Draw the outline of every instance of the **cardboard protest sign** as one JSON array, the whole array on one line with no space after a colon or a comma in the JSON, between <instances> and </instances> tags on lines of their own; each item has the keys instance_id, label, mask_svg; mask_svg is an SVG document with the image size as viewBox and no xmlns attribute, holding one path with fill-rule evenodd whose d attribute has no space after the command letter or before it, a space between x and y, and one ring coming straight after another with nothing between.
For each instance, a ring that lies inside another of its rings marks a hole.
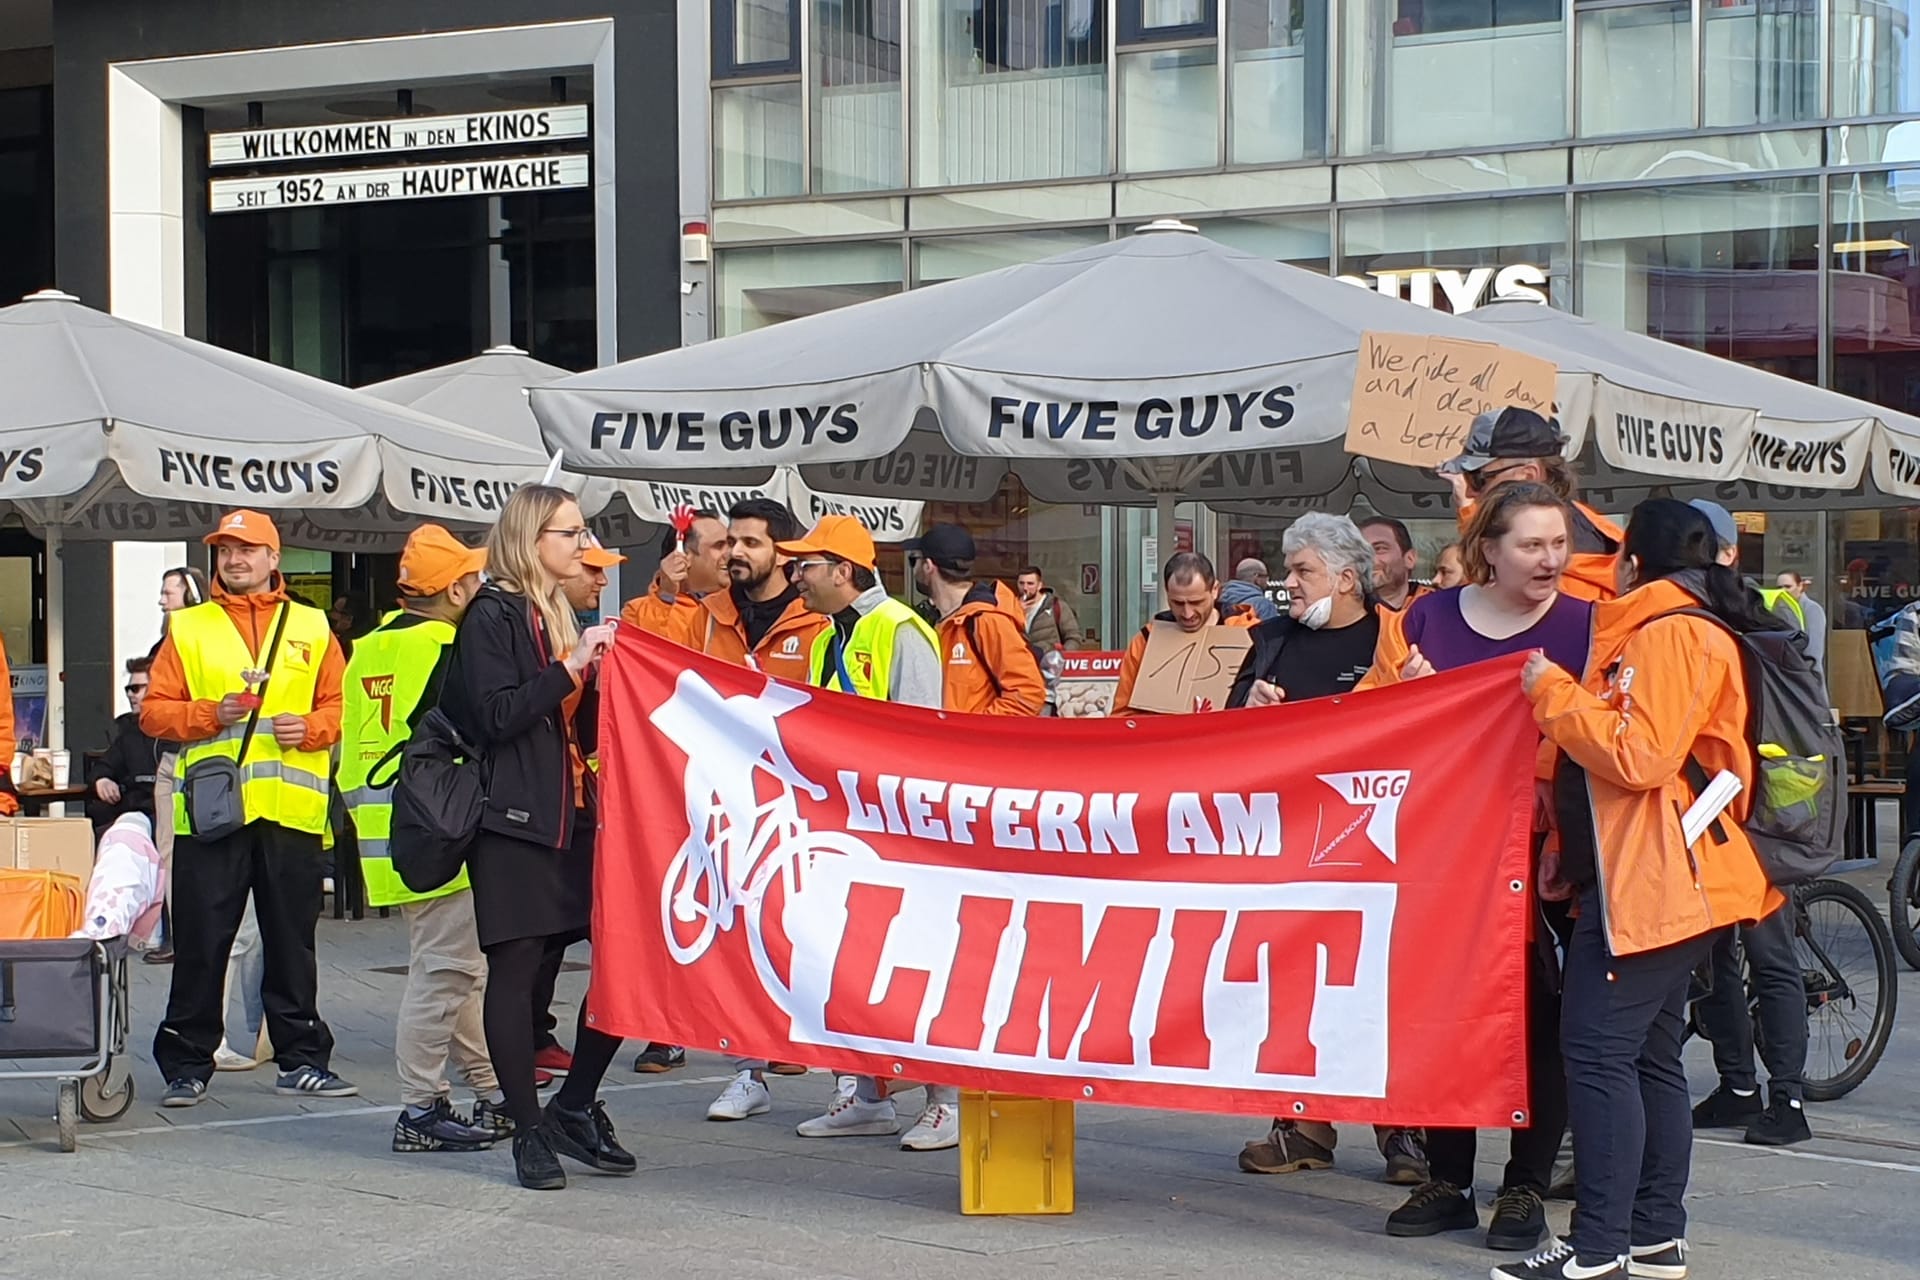
<instances>
[{"instance_id":1,"label":"cardboard protest sign","mask_svg":"<svg viewBox=\"0 0 1920 1280\"><path fill-rule=\"evenodd\" d=\"M1428 336L1365 331L1358 352L1345 449L1350 453L1429 469L1459 454L1473 419L1483 412L1517 405L1552 417L1558 367L1549 361L1489 343Z\"/></svg>"},{"instance_id":2,"label":"cardboard protest sign","mask_svg":"<svg viewBox=\"0 0 1920 1280\"><path fill-rule=\"evenodd\" d=\"M1230 689L1252 643L1250 629L1212 624L1195 633L1184 632L1174 622L1153 622L1137 680L1128 702L1136 710L1173 714L1223 709Z\"/></svg>"}]
</instances>

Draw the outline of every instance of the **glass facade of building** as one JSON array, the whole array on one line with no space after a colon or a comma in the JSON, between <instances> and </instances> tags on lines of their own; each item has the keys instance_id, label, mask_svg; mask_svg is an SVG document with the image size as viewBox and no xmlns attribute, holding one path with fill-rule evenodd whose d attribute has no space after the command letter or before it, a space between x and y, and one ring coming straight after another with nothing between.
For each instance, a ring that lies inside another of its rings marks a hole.
<instances>
[{"instance_id":1,"label":"glass facade of building","mask_svg":"<svg viewBox=\"0 0 1920 1280\"><path fill-rule=\"evenodd\" d=\"M1172 215L1227 243L1455 311L1494 299L1510 277L1556 306L1910 412L1920 396L1920 126L1920 85L1915 0L826 0L714 0L715 33L755 22L778 32L751 64L714 59L716 334L1053 253ZM1875 617L1920 592L1913 513L1835 501L1826 509L1742 513L1749 573L1806 572L1836 627ZM1150 513L1079 509L1022 525L1029 559L1095 564L1083 610L1124 635L1148 599L1111 553L1152 530ZM1193 535L1228 568L1242 554L1278 561L1278 527L1261 519L1194 510ZM1450 532L1442 523L1415 536L1434 543Z\"/></svg>"}]
</instances>

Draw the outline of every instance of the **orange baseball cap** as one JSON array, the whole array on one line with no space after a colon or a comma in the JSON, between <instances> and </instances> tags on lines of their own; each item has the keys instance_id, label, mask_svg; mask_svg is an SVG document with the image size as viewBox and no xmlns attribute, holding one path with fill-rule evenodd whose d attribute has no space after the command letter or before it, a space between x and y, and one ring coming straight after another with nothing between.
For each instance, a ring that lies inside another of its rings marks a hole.
<instances>
[{"instance_id":1,"label":"orange baseball cap","mask_svg":"<svg viewBox=\"0 0 1920 1280\"><path fill-rule=\"evenodd\" d=\"M246 509L238 509L223 516L215 530L203 537L203 543L210 545L225 541L246 545L265 546L278 552L281 548L280 535L274 522L263 513Z\"/></svg>"},{"instance_id":2,"label":"orange baseball cap","mask_svg":"<svg viewBox=\"0 0 1920 1280\"><path fill-rule=\"evenodd\" d=\"M625 562L629 557L606 549L597 536L591 534L589 544L583 549L582 556L583 562L589 569L608 569Z\"/></svg>"},{"instance_id":3,"label":"orange baseball cap","mask_svg":"<svg viewBox=\"0 0 1920 1280\"><path fill-rule=\"evenodd\" d=\"M823 517L805 537L798 541L776 543L778 552L795 557L824 554L830 555L871 571L876 568L877 554L873 537L865 525L855 517L843 515L828 515Z\"/></svg>"},{"instance_id":4,"label":"orange baseball cap","mask_svg":"<svg viewBox=\"0 0 1920 1280\"><path fill-rule=\"evenodd\" d=\"M398 574L398 587L403 594L420 597L437 595L465 576L483 570L487 560L486 548L472 548L463 544L444 528L436 524L428 523L420 526L410 534L401 555Z\"/></svg>"}]
</instances>

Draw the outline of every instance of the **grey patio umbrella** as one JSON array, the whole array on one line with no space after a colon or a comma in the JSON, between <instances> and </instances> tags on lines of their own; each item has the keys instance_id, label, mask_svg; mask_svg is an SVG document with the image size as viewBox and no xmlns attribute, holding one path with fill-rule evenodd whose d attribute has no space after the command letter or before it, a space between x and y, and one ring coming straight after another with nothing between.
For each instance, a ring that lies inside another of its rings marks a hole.
<instances>
[{"instance_id":1,"label":"grey patio umbrella","mask_svg":"<svg viewBox=\"0 0 1920 1280\"><path fill-rule=\"evenodd\" d=\"M514 486L541 477L547 457L533 445L512 443L197 341L113 317L51 290L0 311L0 385L8 389L0 410L0 515L14 514L46 534L50 595L61 599L59 541L67 535L171 541L211 529L220 510L242 506L267 510L295 525L322 512L361 512L377 500L416 519L488 520ZM49 666L56 672L64 667L64 638L57 606L48 617ZM49 706L49 726L60 725L62 708ZM61 681L49 685L56 704Z\"/></svg>"},{"instance_id":2,"label":"grey patio umbrella","mask_svg":"<svg viewBox=\"0 0 1920 1280\"><path fill-rule=\"evenodd\" d=\"M761 478L735 477L732 483L690 483L688 478L668 471L618 483L597 477L572 479L602 540L611 546L631 546L651 537L669 522L673 508L680 505L723 512L745 497L770 497L788 504L805 520L831 512L858 511L884 540L910 537L918 531L921 504L918 500L850 497L813 491L790 466L766 470ZM464 361L365 386L363 393L410 407L534 448L543 448L540 429L528 402L528 390L572 376L568 370L535 359L515 346L499 346Z\"/></svg>"},{"instance_id":3,"label":"grey patio umbrella","mask_svg":"<svg viewBox=\"0 0 1920 1280\"><path fill-rule=\"evenodd\" d=\"M582 471L601 473L800 464L807 479L844 491L983 499L1010 465L1042 501L1155 505L1166 522L1180 497L1224 505L1265 500L1394 500L1435 493L1436 479L1413 468L1350 458L1343 448L1361 334L1370 330L1495 341L1557 364L1556 405L1575 458L1593 436L1605 478L1625 490L1675 482L1721 485L1788 472L1806 488L1841 492L1857 485L1869 445L1885 491L1919 493L1920 422L1826 393L1806 409L1799 385L1692 351L1655 359L1642 339L1519 302L1452 317L1215 243L1181 224L1158 224L1128 238L586 373L531 392L546 440ZM1766 459L1826 459L1809 471Z\"/></svg>"}]
</instances>

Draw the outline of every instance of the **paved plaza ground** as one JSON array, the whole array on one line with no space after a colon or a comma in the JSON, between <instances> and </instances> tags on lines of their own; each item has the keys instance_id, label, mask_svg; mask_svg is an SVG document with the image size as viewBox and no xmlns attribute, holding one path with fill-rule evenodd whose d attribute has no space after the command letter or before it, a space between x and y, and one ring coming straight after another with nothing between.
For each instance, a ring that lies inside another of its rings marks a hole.
<instances>
[{"instance_id":1,"label":"paved plaza ground","mask_svg":"<svg viewBox=\"0 0 1920 1280\"><path fill-rule=\"evenodd\" d=\"M1260 1179L1239 1173L1233 1157L1264 1120L1080 1107L1077 1214L1053 1218L962 1218L955 1153L906 1154L887 1139L800 1140L792 1126L819 1111L832 1086L825 1075L775 1080L773 1114L737 1124L706 1123L703 1109L727 1077L723 1062L703 1054L669 1076L633 1076L629 1048L608 1080L607 1105L642 1170L624 1181L572 1169L568 1191L536 1195L515 1186L507 1150L475 1155L394 1155L388 1147L396 1097L391 1038L406 956L403 924L397 919L321 923L322 1009L339 1041L335 1069L364 1087L360 1100L303 1103L273 1095L271 1070L219 1075L200 1108L163 1113L148 1048L165 996L166 969L134 965L138 1103L113 1126L83 1126L79 1153L56 1150L52 1085L0 1078L0 1276L51 1280L175 1280L597 1276L748 1280L818 1277L998 1280L1031 1274L1135 1280L1163 1277L1479 1277L1496 1258L1464 1234L1423 1241L1387 1240L1380 1222L1405 1193L1378 1182L1382 1164L1361 1130L1349 1130L1334 1171ZM1815 1141L1786 1151L1744 1147L1733 1133L1698 1140L1691 1203L1696 1277L1914 1277L1920 1243L1920 974L1905 973L1896 1036L1876 1073L1847 1100L1810 1108ZM1482 1183L1496 1182L1505 1143L1495 1134L1482 1139ZM564 1026L585 986L576 966L561 979ZM1713 1084L1704 1047L1692 1045L1690 1062L1698 1095ZM1884 874L1865 867L1848 875L1884 902Z\"/></svg>"}]
</instances>

